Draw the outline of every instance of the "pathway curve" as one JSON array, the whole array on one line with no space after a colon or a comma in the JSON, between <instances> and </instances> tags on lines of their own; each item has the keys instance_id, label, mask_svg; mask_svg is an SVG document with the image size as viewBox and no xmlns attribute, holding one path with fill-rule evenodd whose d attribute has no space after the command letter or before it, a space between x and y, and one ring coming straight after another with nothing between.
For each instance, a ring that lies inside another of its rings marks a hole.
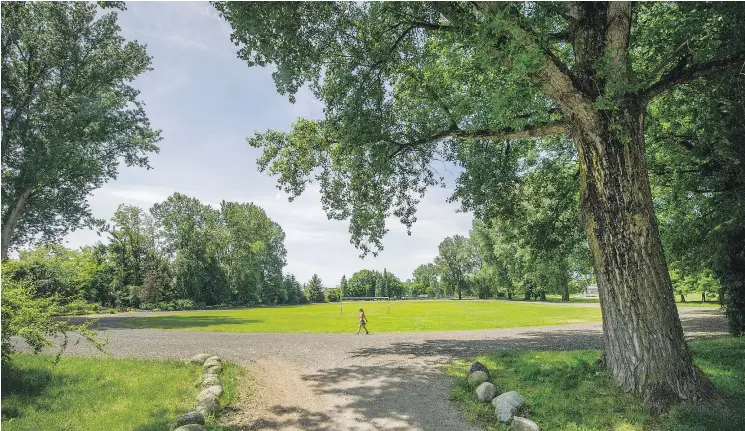
<instances>
[{"instance_id":1,"label":"pathway curve","mask_svg":"<svg viewBox=\"0 0 745 431\"><path fill-rule=\"evenodd\" d=\"M450 380L443 372L443 365L457 358L465 358L498 350L513 348L562 350L600 347L602 327L600 323L467 331L372 334L368 336L349 334L288 334L220 333L143 329L120 329L116 316L108 316L100 321L102 328L109 328L107 349L114 356L145 358L170 358L185 359L202 352L218 354L226 360L248 366L255 379L256 391L248 401L249 415L228 418L238 430L476 430L463 420L448 399ZM700 308L680 308L680 314L688 337L716 336L726 334L726 325L720 310ZM65 354L80 355L101 355L85 343L72 342Z\"/></svg>"}]
</instances>

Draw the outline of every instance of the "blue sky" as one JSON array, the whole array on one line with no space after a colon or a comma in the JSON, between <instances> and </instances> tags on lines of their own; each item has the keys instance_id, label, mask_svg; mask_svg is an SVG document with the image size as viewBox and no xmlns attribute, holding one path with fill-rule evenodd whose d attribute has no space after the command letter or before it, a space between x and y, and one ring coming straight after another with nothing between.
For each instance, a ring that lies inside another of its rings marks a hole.
<instances>
[{"instance_id":1,"label":"blue sky","mask_svg":"<svg viewBox=\"0 0 745 431\"><path fill-rule=\"evenodd\" d=\"M358 251L349 243L348 222L328 220L321 207L318 189L315 185L309 186L305 194L291 203L276 188L276 179L257 172L255 161L261 151L247 146L246 137L267 129L287 130L298 117L321 118L323 106L307 91L301 91L294 105L276 92L269 68L250 68L235 56L236 47L229 40L230 28L207 2L128 2L127 10L119 13L119 22L124 38L146 44L155 69L135 80L153 126L163 130L159 154L151 157L152 170L123 167L118 178L96 191L89 200L94 216L109 219L120 203L136 205L146 209L177 191L195 197L216 207L221 200L252 202L262 207L286 232L287 270L305 282L316 272L328 287L336 285L343 274L348 276L360 269L388 269L405 281L419 264L431 262L437 254L437 246L443 238L457 234L467 235L472 222L472 214L456 213L457 205L444 202L453 190L439 188L431 189L419 207L411 237L396 220L388 224L390 231L384 240L384 251L376 258L370 256L361 261ZM67 245L73 247L90 244L101 239L92 231L76 231L66 237Z\"/></svg>"}]
</instances>

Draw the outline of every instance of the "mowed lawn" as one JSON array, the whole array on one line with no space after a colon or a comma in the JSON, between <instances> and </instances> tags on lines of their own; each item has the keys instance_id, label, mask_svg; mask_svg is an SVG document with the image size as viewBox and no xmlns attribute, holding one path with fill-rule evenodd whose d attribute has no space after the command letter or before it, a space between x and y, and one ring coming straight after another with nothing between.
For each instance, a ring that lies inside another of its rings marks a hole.
<instances>
[{"instance_id":1,"label":"mowed lawn","mask_svg":"<svg viewBox=\"0 0 745 431\"><path fill-rule=\"evenodd\" d=\"M390 303L390 314L388 302L365 302L343 303L343 313L338 303L209 311L186 312L125 319L121 324L133 328L148 328L219 332L337 333L349 333L357 331L358 309L363 307L369 320L368 328L372 333L397 332L447 331L553 325L601 321L600 308L484 300L443 300L439 301L396 301Z\"/></svg>"},{"instance_id":2,"label":"mowed lawn","mask_svg":"<svg viewBox=\"0 0 745 431\"><path fill-rule=\"evenodd\" d=\"M169 431L174 418L188 411L198 390L192 384L201 374L201 367L176 361L137 360L104 358L80 358L63 356L58 364L53 364L53 357L47 356L17 355L11 365L13 371L2 373L2 431L89 431L97 430L116 431Z\"/></svg>"}]
</instances>

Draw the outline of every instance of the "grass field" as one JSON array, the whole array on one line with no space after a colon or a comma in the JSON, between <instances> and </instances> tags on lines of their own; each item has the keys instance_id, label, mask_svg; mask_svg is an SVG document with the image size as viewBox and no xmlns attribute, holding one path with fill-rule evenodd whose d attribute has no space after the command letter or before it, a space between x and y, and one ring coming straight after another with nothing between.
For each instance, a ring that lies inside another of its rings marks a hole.
<instances>
[{"instance_id":1,"label":"grass field","mask_svg":"<svg viewBox=\"0 0 745 431\"><path fill-rule=\"evenodd\" d=\"M100 431L168 431L174 428L172 422L174 418L190 410L198 390L193 383L201 373L201 367L176 361L134 360L127 359L62 357L60 363L53 365L53 358L48 356L16 355L12 361L12 372L2 372L2 431ZM235 379L241 369L234 364L226 364L222 376L224 392L220 400L222 405L229 405L236 397Z\"/></svg>"},{"instance_id":2,"label":"grass field","mask_svg":"<svg viewBox=\"0 0 745 431\"><path fill-rule=\"evenodd\" d=\"M372 333L391 332L415 332L482 329L550 325L587 322L600 320L599 308L575 307L565 307L553 305L503 301L475 300L460 301L443 300L439 301L401 301L391 302L389 315L387 302L364 302L344 303L342 315L339 303L213 311L188 312L166 315L157 315L123 320L123 325L134 328L149 328L223 332L263 332L348 333L355 332L357 328L358 308L364 308L369 321L368 328Z\"/></svg>"},{"instance_id":3,"label":"grass field","mask_svg":"<svg viewBox=\"0 0 745 431\"><path fill-rule=\"evenodd\" d=\"M643 406L638 398L620 391L608 374L600 370L593 364L600 356L600 352L591 350L554 352L519 351L504 352L476 358L490 369L493 381L501 391L515 390L525 397L526 403L519 415L533 419L542 429L559 431L652 430L699 431L741 431L745 422L745 362L743 358L745 339L724 338L694 342L690 344L697 363L724 395L727 401L715 408L677 406L665 416L656 418ZM468 421L481 425L487 431L505 431L509 428L499 423L492 405L479 403L465 377L470 361L458 361L449 367L448 373L455 378L451 397Z\"/></svg>"}]
</instances>

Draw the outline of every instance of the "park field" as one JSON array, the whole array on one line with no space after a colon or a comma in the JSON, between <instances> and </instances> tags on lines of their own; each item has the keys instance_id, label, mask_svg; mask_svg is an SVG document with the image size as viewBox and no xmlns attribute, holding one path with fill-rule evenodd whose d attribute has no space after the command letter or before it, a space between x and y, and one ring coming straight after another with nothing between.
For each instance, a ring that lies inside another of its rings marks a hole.
<instances>
[{"instance_id":1,"label":"park field","mask_svg":"<svg viewBox=\"0 0 745 431\"><path fill-rule=\"evenodd\" d=\"M428 300L424 301L403 301L387 302L344 302L343 307L338 303L332 303L292 306L173 313L126 319L121 322L126 327L218 332L307 333L351 333L357 330L358 309L363 307L369 320L368 328L371 333L445 331L555 325L601 321L600 309L595 307L485 300Z\"/></svg>"}]
</instances>

